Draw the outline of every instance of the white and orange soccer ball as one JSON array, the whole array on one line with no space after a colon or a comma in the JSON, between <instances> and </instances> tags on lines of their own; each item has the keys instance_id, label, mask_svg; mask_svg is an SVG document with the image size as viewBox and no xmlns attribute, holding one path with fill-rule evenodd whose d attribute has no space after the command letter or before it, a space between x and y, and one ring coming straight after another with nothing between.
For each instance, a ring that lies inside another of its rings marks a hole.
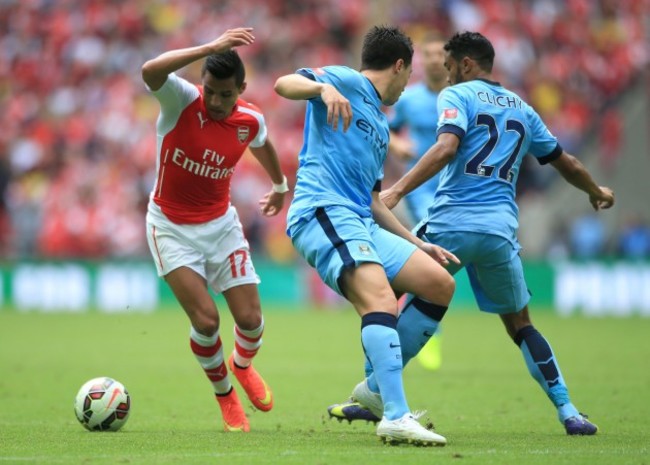
<instances>
[{"instance_id":1,"label":"white and orange soccer ball","mask_svg":"<svg viewBox=\"0 0 650 465\"><path fill-rule=\"evenodd\" d=\"M98 377L90 380L83 384L76 395L74 409L77 418L84 427L92 431L117 431L125 424L128 419L130 411L130 396L123 384L111 378L105 377Z\"/></svg>"}]
</instances>

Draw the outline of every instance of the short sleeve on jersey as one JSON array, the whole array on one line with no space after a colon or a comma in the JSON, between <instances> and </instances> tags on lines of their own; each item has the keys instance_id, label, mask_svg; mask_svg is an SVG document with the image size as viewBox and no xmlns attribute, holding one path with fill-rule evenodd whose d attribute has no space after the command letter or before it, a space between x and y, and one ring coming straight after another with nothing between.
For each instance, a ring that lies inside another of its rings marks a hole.
<instances>
[{"instance_id":1,"label":"short sleeve on jersey","mask_svg":"<svg viewBox=\"0 0 650 465\"><path fill-rule=\"evenodd\" d=\"M184 108L200 96L198 88L182 78L178 77L175 73L171 73L161 88L152 92L161 105L161 111L158 123L159 132L165 133L172 129L175 125L178 117Z\"/></svg>"},{"instance_id":2,"label":"short sleeve on jersey","mask_svg":"<svg viewBox=\"0 0 650 465\"><path fill-rule=\"evenodd\" d=\"M313 69L305 68L301 68L296 71L296 74L298 74L306 78L316 82L320 82L319 81L316 77ZM320 97L313 97L307 100L313 101L315 99L319 99L320 101Z\"/></svg>"},{"instance_id":3,"label":"short sleeve on jersey","mask_svg":"<svg viewBox=\"0 0 650 465\"><path fill-rule=\"evenodd\" d=\"M539 157L537 157L537 161L542 165L544 165L556 160L560 157L563 152L563 150L559 143L557 143L556 146L552 152L547 155Z\"/></svg>"},{"instance_id":4,"label":"short sleeve on jersey","mask_svg":"<svg viewBox=\"0 0 650 465\"><path fill-rule=\"evenodd\" d=\"M267 126L266 128L265 120L261 114L259 119L258 117L259 125L259 130L257 136L250 142L249 146L254 148L258 148L264 145L267 139L268 135Z\"/></svg>"},{"instance_id":5,"label":"short sleeve on jersey","mask_svg":"<svg viewBox=\"0 0 650 465\"><path fill-rule=\"evenodd\" d=\"M170 106L177 105L182 109L199 96L199 92L196 86L181 78L174 73L168 75L167 79L160 89L151 92L159 101L164 106Z\"/></svg>"},{"instance_id":6,"label":"short sleeve on jersey","mask_svg":"<svg viewBox=\"0 0 650 465\"><path fill-rule=\"evenodd\" d=\"M237 111L248 114L252 116L257 120L259 128L258 132L256 136L249 144L250 147L257 148L263 146L267 140L268 134L267 128L263 114L259 110L258 108L253 105L249 104L240 104Z\"/></svg>"},{"instance_id":7,"label":"short sleeve on jersey","mask_svg":"<svg viewBox=\"0 0 650 465\"><path fill-rule=\"evenodd\" d=\"M296 71L296 74L299 74L305 77L314 81L332 83L332 78L331 80L332 75L328 73L325 68L301 68Z\"/></svg>"},{"instance_id":8,"label":"short sleeve on jersey","mask_svg":"<svg viewBox=\"0 0 650 465\"><path fill-rule=\"evenodd\" d=\"M331 84L338 90L344 93L346 89L354 85L351 83L350 78L354 79L354 74L351 74L348 68L341 66L330 66L332 67L314 68L300 68L295 73L317 82ZM309 99L312 100L316 98L320 100L320 96ZM332 69L328 73L328 68Z\"/></svg>"},{"instance_id":9,"label":"short sleeve on jersey","mask_svg":"<svg viewBox=\"0 0 650 465\"><path fill-rule=\"evenodd\" d=\"M531 134L531 143L529 151L533 156L537 158L538 162L543 165L553 161L559 157L563 151L555 136L553 136L538 114L530 106L528 112L528 117Z\"/></svg>"},{"instance_id":10,"label":"short sleeve on jersey","mask_svg":"<svg viewBox=\"0 0 650 465\"><path fill-rule=\"evenodd\" d=\"M465 135L465 131L459 127L452 124L446 124L438 129L437 134L439 135L443 133L450 133L455 134L458 138L462 140Z\"/></svg>"},{"instance_id":11,"label":"short sleeve on jersey","mask_svg":"<svg viewBox=\"0 0 650 465\"><path fill-rule=\"evenodd\" d=\"M296 74L298 74L302 76L311 80L316 81L315 77L314 76L310 70L303 68L296 70Z\"/></svg>"},{"instance_id":12,"label":"short sleeve on jersey","mask_svg":"<svg viewBox=\"0 0 650 465\"><path fill-rule=\"evenodd\" d=\"M439 114L438 123L438 134L445 132L450 132L455 134L462 139L467 130L467 109L461 96L451 88L447 88L440 93L437 104Z\"/></svg>"}]
</instances>

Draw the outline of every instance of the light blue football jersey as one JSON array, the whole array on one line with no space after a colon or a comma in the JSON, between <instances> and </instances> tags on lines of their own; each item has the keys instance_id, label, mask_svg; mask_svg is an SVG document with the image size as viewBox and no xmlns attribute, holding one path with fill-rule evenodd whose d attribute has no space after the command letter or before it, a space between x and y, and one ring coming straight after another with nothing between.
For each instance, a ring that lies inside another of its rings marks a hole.
<instances>
[{"instance_id":1,"label":"light blue football jersey","mask_svg":"<svg viewBox=\"0 0 650 465\"><path fill-rule=\"evenodd\" d=\"M408 162L409 169L416 164L419 159L436 141L438 116L437 107L438 92L431 91L423 81L407 87L389 114L389 129L399 132L404 127L408 128L409 137L414 143L416 157Z\"/></svg>"},{"instance_id":2,"label":"light blue football jersey","mask_svg":"<svg viewBox=\"0 0 650 465\"><path fill-rule=\"evenodd\" d=\"M398 132L404 128L408 128L408 137L414 144L415 157L407 162L407 169L412 168L432 145L437 141L437 125L438 117L437 106L438 92L432 91L423 81L407 87L396 104L392 108L389 113L389 126L391 130ZM426 217L428 207L432 201L438 186L439 174L428 180L406 196L406 204L414 222L418 222Z\"/></svg>"},{"instance_id":3,"label":"light blue football jersey","mask_svg":"<svg viewBox=\"0 0 650 465\"><path fill-rule=\"evenodd\" d=\"M515 185L523 157L529 153L544 165L562 155L562 149L536 112L517 95L493 81L478 79L454 85L443 90L438 98L438 134L449 132L457 135L461 141L455 157L441 172L438 190L433 204L429 207L427 230L432 232L453 231L471 231L498 235L516 243L516 234L518 227L518 209L515 199Z\"/></svg>"},{"instance_id":4,"label":"light blue football jersey","mask_svg":"<svg viewBox=\"0 0 650 465\"><path fill-rule=\"evenodd\" d=\"M363 217L371 216L371 192L384 177L383 166L387 152L389 133L387 118L381 110L382 105L379 94L370 81L359 72L345 66L328 66L314 69L303 68L296 72L317 81L331 84L350 101L353 114L353 119L347 132L343 132L341 119L336 132L327 121L327 108L319 96L308 100L305 118L303 146L299 155L299 165L294 197L288 212L287 229L302 219L313 217L316 207L332 205L343 205Z\"/></svg>"}]
</instances>

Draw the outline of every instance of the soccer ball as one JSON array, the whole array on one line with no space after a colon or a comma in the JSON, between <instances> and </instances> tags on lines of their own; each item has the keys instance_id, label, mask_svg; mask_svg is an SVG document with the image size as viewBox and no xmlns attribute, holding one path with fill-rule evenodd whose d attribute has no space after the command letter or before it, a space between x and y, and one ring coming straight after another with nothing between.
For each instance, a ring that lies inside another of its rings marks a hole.
<instances>
[{"instance_id":1,"label":"soccer ball","mask_svg":"<svg viewBox=\"0 0 650 465\"><path fill-rule=\"evenodd\" d=\"M117 431L126 423L130 410L130 396L123 384L111 378L105 377L98 377L90 380L83 384L77 393L74 405L75 414L79 422L87 429L93 431Z\"/></svg>"}]
</instances>

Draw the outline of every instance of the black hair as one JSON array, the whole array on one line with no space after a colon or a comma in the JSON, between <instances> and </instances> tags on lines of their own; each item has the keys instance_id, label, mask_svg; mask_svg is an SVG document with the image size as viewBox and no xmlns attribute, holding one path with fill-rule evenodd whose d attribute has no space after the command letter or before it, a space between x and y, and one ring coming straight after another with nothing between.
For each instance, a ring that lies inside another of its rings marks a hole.
<instances>
[{"instance_id":1,"label":"black hair","mask_svg":"<svg viewBox=\"0 0 650 465\"><path fill-rule=\"evenodd\" d=\"M222 53L209 55L204 62L202 69L202 76L206 71L209 72L217 79L227 79L234 76L235 78L235 84L238 88L242 85L245 79L245 69L242 60L236 51L232 49Z\"/></svg>"},{"instance_id":2,"label":"black hair","mask_svg":"<svg viewBox=\"0 0 650 465\"><path fill-rule=\"evenodd\" d=\"M413 45L411 39L403 32L399 28L390 26L375 26L364 36L361 61L361 71L368 69L373 70L382 70L387 68L394 64L398 59L403 59L407 67L411 65L413 56Z\"/></svg>"},{"instance_id":3,"label":"black hair","mask_svg":"<svg viewBox=\"0 0 650 465\"><path fill-rule=\"evenodd\" d=\"M495 53L494 49L490 41L484 36L477 32L470 32L466 31L461 33L457 32L448 40L444 46L444 50L448 52L455 61L461 61L464 57L468 57L477 62L481 69L488 72L492 71L494 61Z\"/></svg>"}]
</instances>

